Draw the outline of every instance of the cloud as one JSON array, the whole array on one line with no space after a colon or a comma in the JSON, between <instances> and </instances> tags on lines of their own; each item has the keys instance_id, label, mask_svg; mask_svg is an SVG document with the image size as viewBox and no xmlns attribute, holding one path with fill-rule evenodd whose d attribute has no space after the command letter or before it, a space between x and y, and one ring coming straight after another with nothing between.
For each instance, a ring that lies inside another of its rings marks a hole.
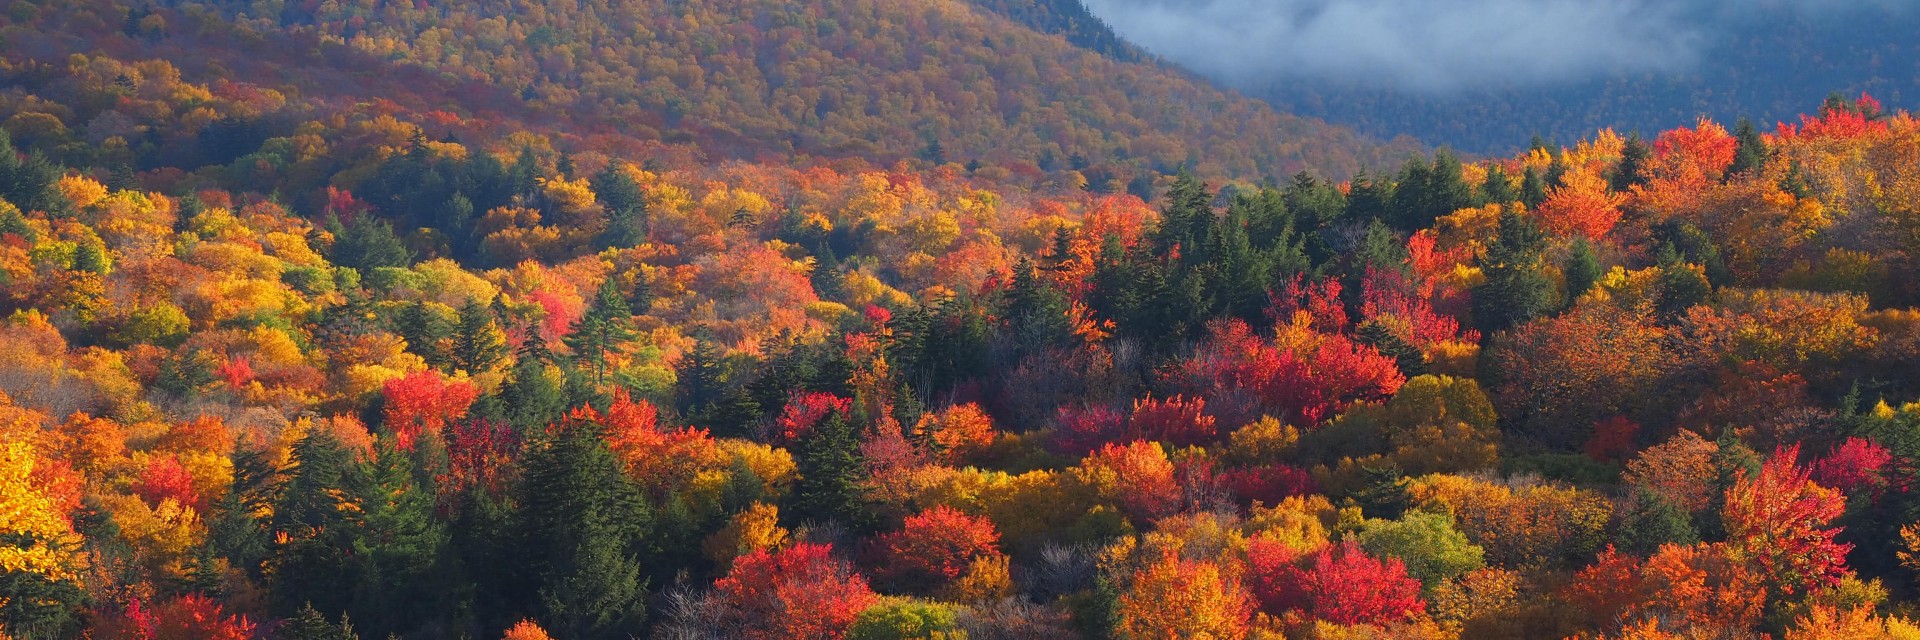
<instances>
[{"instance_id":1,"label":"cloud","mask_svg":"<svg viewBox=\"0 0 1920 640\"><path fill-rule=\"evenodd\" d=\"M1253 86L1295 78L1351 82L1357 85L1439 93L1466 89L1522 86L1582 80L1609 74L1683 72L1690 69L1722 39L1761 19L1805 20L1856 17L1864 10L1904 11L1917 0L1083 0L1091 11L1109 22L1123 36L1168 59L1232 85Z\"/></svg>"}]
</instances>

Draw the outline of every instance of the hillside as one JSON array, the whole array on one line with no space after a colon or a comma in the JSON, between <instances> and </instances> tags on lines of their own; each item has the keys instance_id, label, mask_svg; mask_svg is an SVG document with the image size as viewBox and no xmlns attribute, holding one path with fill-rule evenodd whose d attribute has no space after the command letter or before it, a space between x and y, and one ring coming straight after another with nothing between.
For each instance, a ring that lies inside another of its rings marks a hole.
<instances>
[{"instance_id":1,"label":"hillside","mask_svg":"<svg viewBox=\"0 0 1920 640\"><path fill-rule=\"evenodd\" d=\"M1472 88L1438 94L1376 86L1357 81L1298 78L1246 83L1241 89L1293 113L1321 118L1376 136L1412 135L1427 143L1478 153L1509 153L1536 135L1566 143L1601 128L1648 133L1687 124L1702 115L1730 122L1745 116L1763 125L1792 121L1802 109L1836 91L1849 96L1869 92L1891 105L1907 106L1920 99L1920 41L1912 36L1920 27L1920 11L1870 12L1845 20L1768 19L1737 31L1710 48L1695 68L1675 73L1610 74L1596 79L1499 88Z\"/></svg>"},{"instance_id":2,"label":"hillside","mask_svg":"<svg viewBox=\"0 0 1920 640\"><path fill-rule=\"evenodd\" d=\"M687 0L642 24L561 0L434 9L425 2L353 5L395 13L394 27L261 1L262 20L190 3L133 12L111 2L49 0L0 10L0 595L0 640L753 640L1462 639L1903 638L1920 624L1920 174L1920 118L1865 96L1831 99L1778 126L1725 126L1708 118L1636 138L1607 130L1485 159L1416 154L1346 179L1302 172L1268 184L1186 173L1084 189L1101 166L928 162L976 136L900 152L802 149L831 119L767 141L785 116L709 122L691 102L676 125L654 120L593 48L565 43L554 23L639 51L685 35L656 86L749 105L765 98L702 65L756 77L724 44L773 27ZM865 61L918 51L915 69L964 67L945 43L847 35L906 15L916 34L1013 25L954 3L860 4L847 0L806 23L827 49L784 40L786 52L861 50ZM916 101L911 81L869 65L883 100ZM1192 121L1194 165L1214 168L1208 123ZM1076 66L1150 71L1063 47ZM1020 68L1032 58L984 52L977 64ZM396 45L408 19L443 24ZM999 47L1068 40L994 34ZM524 59L488 37L536 43ZM851 99L861 85L809 95Z\"/></svg>"},{"instance_id":3,"label":"hillside","mask_svg":"<svg viewBox=\"0 0 1920 640\"><path fill-rule=\"evenodd\" d=\"M1313 120L1294 118L1175 71L1099 55L962 2L839 0L807 4L753 0L706 2L599 2L531 5L516 2L287 4L265 16L250 15L258 2L169 2L159 15L177 18L139 38L115 38L126 5L103 1L75 1L42 12L32 41L49 56L116 42L122 53L136 57L144 48L181 61L190 74L210 64L251 82L249 68L302 88L303 95L448 105L452 111L520 109L537 112L571 136L601 135L693 145L715 157L810 156L863 159L883 165L904 157L975 163L1023 174L1077 168L1097 188L1126 183L1146 169L1168 172L1189 166L1204 174L1255 180L1309 169L1334 176L1397 162L1416 147L1408 143L1380 144ZM388 91L365 91L344 82L316 84L292 68L340 68L342 64ZM306 43L286 50L194 50L231 27L240 41ZM386 85L378 77L423 72L432 80L412 87ZM241 58L265 53L265 65Z\"/></svg>"}]
</instances>

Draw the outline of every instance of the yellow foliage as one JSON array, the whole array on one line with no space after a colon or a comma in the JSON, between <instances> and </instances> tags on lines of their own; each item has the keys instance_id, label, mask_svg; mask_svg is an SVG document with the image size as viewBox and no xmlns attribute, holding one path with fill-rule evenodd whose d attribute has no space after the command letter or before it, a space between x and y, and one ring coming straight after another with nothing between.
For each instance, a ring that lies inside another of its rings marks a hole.
<instances>
[{"instance_id":1,"label":"yellow foliage","mask_svg":"<svg viewBox=\"0 0 1920 640\"><path fill-rule=\"evenodd\" d=\"M1279 461L1294 449L1300 437L1299 430L1271 416L1265 416L1231 433L1224 458L1238 464L1255 465Z\"/></svg>"},{"instance_id":2,"label":"yellow foliage","mask_svg":"<svg viewBox=\"0 0 1920 640\"><path fill-rule=\"evenodd\" d=\"M0 572L26 572L56 581L73 579L75 567L69 553L81 542L64 514L58 513L54 500L35 481L31 474L37 461L34 447L23 438L7 433L6 442L0 442L0 536L8 541L0 545ZM32 546L21 546L18 540L33 540Z\"/></svg>"},{"instance_id":3,"label":"yellow foliage","mask_svg":"<svg viewBox=\"0 0 1920 640\"><path fill-rule=\"evenodd\" d=\"M995 602L1014 594L1010 571L1010 558L1002 553L980 555L973 560L965 573L944 589L944 598L951 601L964 603Z\"/></svg>"},{"instance_id":4,"label":"yellow foliage","mask_svg":"<svg viewBox=\"0 0 1920 640\"><path fill-rule=\"evenodd\" d=\"M1304 554L1319 549L1330 542L1329 530L1336 524L1337 512L1325 496L1316 494L1309 496L1292 496L1271 507L1256 505L1243 525L1248 537L1278 542Z\"/></svg>"},{"instance_id":5,"label":"yellow foliage","mask_svg":"<svg viewBox=\"0 0 1920 640\"><path fill-rule=\"evenodd\" d=\"M65 175L55 182L55 188L77 208L86 209L108 196L108 189L100 183L82 175Z\"/></svg>"},{"instance_id":6,"label":"yellow foliage","mask_svg":"<svg viewBox=\"0 0 1920 640\"><path fill-rule=\"evenodd\" d=\"M709 558L721 567L729 566L734 558L760 550L777 549L786 546L790 540L790 532L778 524L778 508L772 505L763 503L756 503L747 509L733 516L727 525L706 539L702 547Z\"/></svg>"}]
</instances>

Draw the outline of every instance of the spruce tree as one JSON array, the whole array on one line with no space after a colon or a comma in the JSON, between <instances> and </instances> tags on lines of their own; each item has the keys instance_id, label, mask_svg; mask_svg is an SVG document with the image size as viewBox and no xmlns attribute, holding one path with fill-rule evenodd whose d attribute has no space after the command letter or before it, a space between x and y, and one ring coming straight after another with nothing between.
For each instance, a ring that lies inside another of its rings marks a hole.
<instances>
[{"instance_id":1,"label":"spruce tree","mask_svg":"<svg viewBox=\"0 0 1920 640\"><path fill-rule=\"evenodd\" d=\"M500 393L509 423L525 433L540 429L560 418L566 411L566 399L559 380L550 371L549 362L551 358L537 327L529 329L528 336L518 352L515 366Z\"/></svg>"},{"instance_id":2,"label":"spruce tree","mask_svg":"<svg viewBox=\"0 0 1920 640\"><path fill-rule=\"evenodd\" d=\"M568 426L546 445L535 450L527 460L520 492L520 551L523 557L525 585L542 621L561 638L625 638L639 633L645 616L646 583L642 562L651 552L643 544L653 530L652 513L637 487L626 478L620 461L603 442L600 425L585 423Z\"/></svg>"},{"instance_id":3,"label":"spruce tree","mask_svg":"<svg viewBox=\"0 0 1920 640\"><path fill-rule=\"evenodd\" d=\"M1623 147L1621 160L1610 177L1610 185L1614 191L1624 192L1637 185L1645 184L1647 180L1645 173L1654 151L1637 132L1629 136Z\"/></svg>"},{"instance_id":4,"label":"spruce tree","mask_svg":"<svg viewBox=\"0 0 1920 640\"><path fill-rule=\"evenodd\" d=\"M1712 287L1700 269L1682 260L1672 244L1662 246L1658 253L1659 276L1655 301L1655 311L1658 318L1665 323L1677 322L1694 306L1707 302L1712 296Z\"/></svg>"},{"instance_id":5,"label":"spruce tree","mask_svg":"<svg viewBox=\"0 0 1920 640\"><path fill-rule=\"evenodd\" d=\"M492 311L486 306L471 300L459 310L458 326L454 335L453 364L460 369L475 374L489 371L504 358L507 352L505 337L496 323Z\"/></svg>"},{"instance_id":6,"label":"spruce tree","mask_svg":"<svg viewBox=\"0 0 1920 640\"><path fill-rule=\"evenodd\" d=\"M335 264L365 271L380 267L408 267L412 260L412 254L395 234L390 224L362 214L339 230L329 257Z\"/></svg>"},{"instance_id":7,"label":"spruce tree","mask_svg":"<svg viewBox=\"0 0 1920 640\"><path fill-rule=\"evenodd\" d=\"M383 438L354 492L359 514L351 543L351 559L361 568L354 572L359 579L351 608L375 636L414 630L422 625L421 613L447 610L441 603L449 585L438 584L439 564L448 537L444 526L436 517L436 497L432 487L416 477L415 464L408 452L399 450L389 438ZM424 438L417 451L427 450L438 438Z\"/></svg>"},{"instance_id":8,"label":"spruce tree","mask_svg":"<svg viewBox=\"0 0 1920 640\"><path fill-rule=\"evenodd\" d=\"M350 452L326 429L313 429L293 447L291 454L294 465L273 511L273 530L285 537L273 554L270 586L279 610L290 613L307 604L330 616L346 612L360 583L350 546L351 533L359 525L353 520L360 508L349 499L359 480Z\"/></svg>"},{"instance_id":9,"label":"spruce tree","mask_svg":"<svg viewBox=\"0 0 1920 640\"><path fill-rule=\"evenodd\" d=\"M1480 199L1483 203L1490 204L1507 205L1518 200L1518 196L1510 182L1510 178L1502 167L1494 165L1489 170L1480 188Z\"/></svg>"},{"instance_id":10,"label":"spruce tree","mask_svg":"<svg viewBox=\"0 0 1920 640\"><path fill-rule=\"evenodd\" d=\"M304 606L293 616L285 621L274 636L280 640L360 640L346 616L342 616L341 622L337 625L328 621L327 617L308 604Z\"/></svg>"},{"instance_id":11,"label":"spruce tree","mask_svg":"<svg viewBox=\"0 0 1920 640\"><path fill-rule=\"evenodd\" d=\"M1552 280L1545 272L1542 255L1545 243L1545 236L1530 219L1515 212L1507 211L1501 215L1498 236L1479 261L1486 281L1473 292L1474 319L1484 331L1493 332L1508 328L1548 313L1562 301Z\"/></svg>"},{"instance_id":12,"label":"spruce tree","mask_svg":"<svg viewBox=\"0 0 1920 640\"><path fill-rule=\"evenodd\" d=\"M1520 201L1530 210L1535 210L1543 204L1547 198L1547 183L1535 168L1529 167L1523 177L1520 196Z\"/></svg>"},{"instance_id":13,"label":"spruce tree","mask_svg":"<svg viewBox=\"0 0 1920 640\"><path fill-rule=\"evenodd\" d=\"M1734 159L1727 171L1727 177L1731 179L1736 176L1758 176L1770 154L1765 142L1753 123L1749 119L1742 117L1736 127L1735 136L1737 143Z\"/></svg>"},{"instance_id":14,"label":"spruce tree","mask_svg":"<svg viewBox=\"0 0 1920 640\"><path fill-rule=\"evenodd\" d=\"M576 360L589 364L595 385L603 383L608 362L607 353L617 350L637 336L630 325L631 313L614 277L610 276L602 282L590 307L572 326L572 331L563 341L573 350Z\"/></svg>"},{"instance_id":15,"label":"spruce tree","mask_svg":"<svg viewBox=\"0 0 1920 640\"><path fill-rule=\"evenodd\" d=\"M645 242L648 222L645 201L639 185L628 173L611 164L592 178L591 185L607 216L607 227L601 237L601 244L613 247L629 247Z\"/></svg>"},{"instance_id":16,"label":"spruce tree","mask_svg":"<svg viewBox=\"0 0 1920 640\"><path fill-rule=\"evenodd\" d=\"M863 531L877 523L863 488L868 478L867 467L853 423L843 412L836 411L823 418L802 436L795 449L795 461L799 478L795 483L790 512L796 519L838 522L856 531Z\"/></svg>"},{"instance_id":17,"label":"spruce tree","mask_svg":"<svg viewBox=\"0 0 1920 640\"><path fill-rule=\"evenodd\" d=\"M1582 238L1575 241L1563 266L1563 271L1566 288L1565 306L1569 308L1597 282L1603 274L1602 269L1590 243L1586 239Z\"/></svg>"}]
</instances>

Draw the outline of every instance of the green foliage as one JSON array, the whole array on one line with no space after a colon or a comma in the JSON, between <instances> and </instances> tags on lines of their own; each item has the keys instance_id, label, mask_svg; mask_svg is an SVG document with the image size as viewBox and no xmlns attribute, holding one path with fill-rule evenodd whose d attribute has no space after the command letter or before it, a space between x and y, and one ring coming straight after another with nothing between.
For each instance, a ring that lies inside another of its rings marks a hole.
<instances>
[{"instance_id":1,"label":"green foliage","mask_svg":"<svg viewBox=\"0 0 1920 640\"><path fill-rule=\"evenodd\" d=\"M1406 565L1408 574L1421 581L1423 587L1429 591L1443 582L1483 567L1485 562L1485 550L1472 543L1457 529L1451 516L1423 511L1409 511L1397 520L1370 519L1364 523L1358 539L1362 547L1376 557L1392 556L1401 559Z\"/></svg>"},{"instance_id":2,"label":"green foliage","mask_svg":"<svg viewBox=\"0 0 1920 640\"><path fill-rule=\"evenodd\" d=\"M1560 302L1560 297L1543 264L1544 235L1530 218L1508 211L1500 217L1499 236L1479 261L1487 281L1473 292L1474 319L1483 331L1492 332L1509 328L1548 313Z\"/></svg>"},{"instance_id":3,"label":"green foliage","mask_svg":"<svg viewBox=\"0 0 1920 640\"><path fill-rule=\"evenodd\" d=\"M623 474L621 464L601 439L601 427L588 423L567 426L547 444L530 452L520 489L519 536L525 595L522 605L537 605L538 616L553 632L575 638L615 638L637 633L646 615L647 586L642 561L654 552L646 546L653 530L653 515L638 489Z\"/></svg>"},{"instance_id":4,"label":"green foliage","mask_svg":"<svg viewBox=\"0 0 1920 640\"><path fill-rule=\"evenodd\" d=\"M943 604L901 599L884 601L861 612L847 633L846 640L964 640L969 636L958 626L956 613L953 607Z\"/></svg>"}]
</instances>

